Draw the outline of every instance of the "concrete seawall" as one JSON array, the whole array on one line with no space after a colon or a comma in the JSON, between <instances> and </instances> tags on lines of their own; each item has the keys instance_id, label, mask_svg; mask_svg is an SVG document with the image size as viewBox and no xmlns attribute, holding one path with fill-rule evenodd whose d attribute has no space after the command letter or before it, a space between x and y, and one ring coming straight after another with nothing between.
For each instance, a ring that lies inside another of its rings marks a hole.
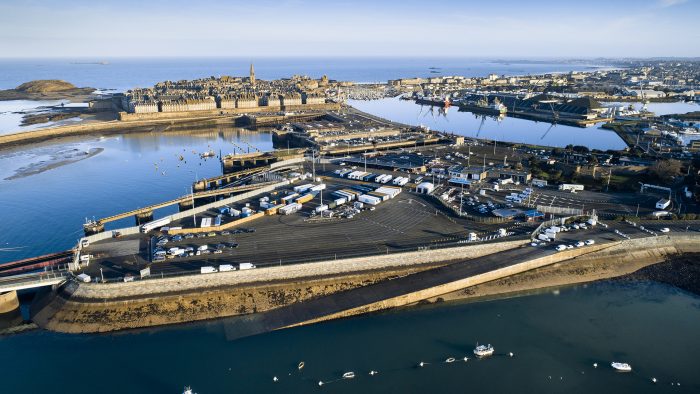
<instances>
[{"instance_id":1,"label":"concrete seawall","mask_svg":"<svg viewBox=\"0 0 700 394\"><path fill-rule=\"evenodd\" d=\"M526 240L521 240L397 254L275 267L254 270L110 284L79 284L74 282L43 300L33 314L34 321L43 328L65 332L99 332L161 325L224 317L234 317L227 324L227 334L231 337L251 335L267 331L409 305L443 296L448 297L458 293L546 270L560 270L562 284L600 279L623 274L662 261L672 255L700 252L700 237L693 235L676 235L636 240L618 241L560 252L524 247ZM614 266L602 275L583 276L577 267L581 264L595 266ZM545 287L535 277L532 282L518 282L519 286ZM504 285L494 287L501 292L519 290Z\"/></svg>"},{"instance_id":2,"label":"concrete seawall","mask_svg":"<svg viewBox=\"0 0 700 394\"><path fill-rule=\"evenodd\" d=\"M18 296L16 291L13 291L5 293L0 293L0 314L8 313L14 311L18 309L20 305L19 304Z\"/></svg>"},{"instance_id":3,"label":"concrete seawall","mask_svg":"<svg viewBox=\"0 0 700 394\"><path fill-rule=\"evenodd\" d=\"M527 240L515 240L500 243L465 246L456 248L432 250L275 267L243 271L160 279L123 283L70 283L61 290L48 295L32 310L33 320L43 328L64 332L101 332L185 322L261 312L323 296L442 266L455 259L476 258L495 251L519 247Z\"/></svg>"}]
</instances>

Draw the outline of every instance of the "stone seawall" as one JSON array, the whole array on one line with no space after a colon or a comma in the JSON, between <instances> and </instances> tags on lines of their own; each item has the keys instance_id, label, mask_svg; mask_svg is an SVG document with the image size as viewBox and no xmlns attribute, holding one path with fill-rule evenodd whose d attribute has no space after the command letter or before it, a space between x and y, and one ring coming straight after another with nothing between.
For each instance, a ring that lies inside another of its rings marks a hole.
<instances>
[{"instance_id":1,"label":"stone seawall","mask_svg":"<svg viewBox=\"0 0 700 394\"><path fill-rule=\"evenodd\" d=\"M285 307L304 308L303 301L324 299L327 295L336 298L365 287L381 286L385 283L400 283L406 278L422 275L456 261L462 262L504 251L512 251L526 244L528 240L514 240L505 242L351 259L294 265L244 271L109 284L80 284L73 282L39 302L40 308L33 312L33 320L43 328L64 332L100 332L153 326L232 316L259 316L261 312L278 311ZM561 274L556 279L562 284L584 282L623 274L664 260L671 255L700 252L700 237L693 235L679 235L614 242L543 255L503 268L454 280L345 310L339 309L323 316L287 325L293 326L408 305L438 297L461 298L473 295L469 290L487 286L486 295L547 286L546 278L553 272ZM592 275L580 271L583 266L613 266L601 275L599 270L592 270ZM514 286L504 280L525 277Z\"/></svg>"},{"instance_id":2,"label":"stone seawall","mask_svg":"<svg viewBox=\"0 0 700 394\"><path fill-rule=\"evenodd\" d=\"M60 291L47 295L32 312L32 318L40 327L61 332L100 332L186 322L261 312L314 298L403 276L441 266L455 259L474 258L498 251L515 248L525 244L528 240L516 240L505 242L359 258L212 274L121 283L83 283L71 282Z\"/></svg>"}]
</instances>

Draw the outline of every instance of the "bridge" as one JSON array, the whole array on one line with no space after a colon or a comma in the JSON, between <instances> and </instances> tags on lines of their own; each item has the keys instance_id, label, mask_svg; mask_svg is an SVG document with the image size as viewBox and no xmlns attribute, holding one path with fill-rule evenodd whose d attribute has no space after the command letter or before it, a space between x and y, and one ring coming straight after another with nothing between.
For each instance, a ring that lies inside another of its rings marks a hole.
<instances>
[{"instance_id":1,"label":"bridge","mask_svg":"<svg viewBox=\"0 0 700 394\"><path fill-rule=\"evenodd\" d=\"M19 290L28 289L61 284L67 280L68 280L71 274L66 270L62 270L58 271L51 271L31 273L4 277L0 277L0 293L2 293Z\"/></svg>"},{"instance_id":2,"label":"bridge","mask_svg":"<svg viewBox=\"0 0 700 394\"><path fill-rule=\"evenodd\" d=\"M74 250L68 250L60 252L34 257L0 264L0 293L11 291L35 288L46 286L61 284L68 278L69 274L68 268L75 256Z\"/></svg>"}]
</instances>

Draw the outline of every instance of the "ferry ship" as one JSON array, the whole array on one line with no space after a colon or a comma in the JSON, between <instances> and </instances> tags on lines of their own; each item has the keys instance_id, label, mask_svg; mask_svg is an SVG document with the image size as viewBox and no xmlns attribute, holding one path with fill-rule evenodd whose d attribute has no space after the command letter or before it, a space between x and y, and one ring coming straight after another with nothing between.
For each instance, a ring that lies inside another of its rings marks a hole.
<instances>
[{"instance_id":1,"label":"ferry ship","mask_svg":"<svg viewBox=\"0 0 700 394\"><path fill-rule=\"evenodd\" d=\"M486 114L499 116L500 115L505 115L507 112L507 107L498 100L498 98L494 98L493 102L489 103L485 97L476 101L471 101L461 102L459 105L460 110L467 111L475 113L482 113Z\"/></svg>"}]
</instances>

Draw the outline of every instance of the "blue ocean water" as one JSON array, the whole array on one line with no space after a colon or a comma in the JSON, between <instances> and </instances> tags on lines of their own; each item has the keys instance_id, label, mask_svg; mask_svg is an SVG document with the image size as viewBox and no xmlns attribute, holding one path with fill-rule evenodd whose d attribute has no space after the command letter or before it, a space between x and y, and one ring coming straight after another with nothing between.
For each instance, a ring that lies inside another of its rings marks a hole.
<instances>
[{"instance_id":1,"label":"blue ocean water","mask_svg":"<svg viewBox=\"0 0 700 394\"><path fill-rule=\"evenodd\" d=\"M176 80L225 75L248 75L250 64L254 63L256 75L259 79L273 79L287 77L297 74L318 78L325 74L331 79L361 82L380 82L403 77L424 77L440 75L486 76L491 73L513 75L590 70L607 65L596 64L574 63L553 60L545 61L496 61L488 59L466 58L314 58L307 57L288 58L167 58L47 59L0 59L0 89L13 88L24 82L39 79L61 79L82 87L86 86L103 89L115 89L121 92L134 87L146 87L163 80ZM103 61L109 64L96 64Z\"/></svg>"}]
</instances>

